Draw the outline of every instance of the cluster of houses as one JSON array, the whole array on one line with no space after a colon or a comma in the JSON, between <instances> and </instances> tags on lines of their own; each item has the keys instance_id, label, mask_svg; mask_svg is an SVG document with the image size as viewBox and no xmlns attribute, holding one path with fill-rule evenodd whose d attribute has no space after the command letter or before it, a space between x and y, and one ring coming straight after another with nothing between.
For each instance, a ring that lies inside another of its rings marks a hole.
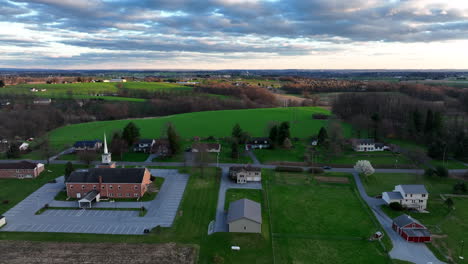
<instances>
[{"instance_id":1,"label":"cluster of houses","mask_svg":"<svg viewBox=\"0 0 468 264\"><path fill-rule=\"evenodd\" d=\"M46 89L42 88L44 89L30 88L30 92L45 92L48 90Z\"/></svg>"}]
</instances>

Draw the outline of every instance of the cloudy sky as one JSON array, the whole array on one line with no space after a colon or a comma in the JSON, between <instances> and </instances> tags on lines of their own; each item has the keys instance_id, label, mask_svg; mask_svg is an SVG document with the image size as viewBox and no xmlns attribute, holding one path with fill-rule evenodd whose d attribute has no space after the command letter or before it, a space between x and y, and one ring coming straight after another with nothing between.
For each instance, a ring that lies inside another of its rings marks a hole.
<instances>
[{"instance_id":1,"label":"cloudy sky","mask_svg":"<svg viewBox=\"0 0 468 264\"><path fill-rule=\"evenodd\" d=\"M0 67L71 69L407 69L468 69L468 0L31 0L0 0Z\"/></svg>"}]
</instances>

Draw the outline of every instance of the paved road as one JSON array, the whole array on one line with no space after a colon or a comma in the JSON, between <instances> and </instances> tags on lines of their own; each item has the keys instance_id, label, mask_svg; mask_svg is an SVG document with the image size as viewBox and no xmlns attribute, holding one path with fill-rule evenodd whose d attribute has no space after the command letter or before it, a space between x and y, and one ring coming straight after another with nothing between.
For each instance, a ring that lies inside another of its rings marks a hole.
<instances>
[{"instance_id":1,"label":"paved road","mask_svg":"<svg viewBox=\"0 0 468 264\"><path fill-rule=\"evenodd\" d=\"M358 189L361 196L369 206L391 240L393 245L393 248L389 254L392 258L403 260L419 264L424 264L431 263L435 264L444 262L439 261L427 247L424 243L411 243L406 241L392 229L392 220L381 210L381 206L385 203L382 199L378 199L370 197L366 193L360 178L358 174L354 171L353 175Z\"/></svg>"},{"instance_id":2,"label":"paved road","mask_svg":"<svg viewBox=\"0 0 468 264\"><path fill-rule=\"evenodd\" d=\"M63 155L69 154L74 152L74 148L72 147L67 149L66 149L63 151L54 156L50 157L49 162L52 161L56 160L58 158Z\"/></svg>"},{"instance_id":3,"label":"paved road","mask_svg":"<svg viewBox=\"0 0 468 264\"><path fill-rule=\"evenodd\" d=\"M220 187L218 196L218 200L216 212L216 216L214 232L227 232L228 230L227 222L226 221L227 213L224 209L226 191L229 189L262 189L262 186L260 182L242 184L238 184L231 180L228 175L229 166L221 166L222 172Z\"/></svg>"},{"instance_id":4,"label":"paved road","mask_svg":"<svg viewBox=\"0 0 468 264\"><path fill-rule=\"evenodd\" d=\"M1 231L49 232L84 233L119 234L142 234L145 229L150 229L158 225L165 227L170 227L173 223L187 183L189 176L185 174L181 174L176 170L151 170L152 174L166 179L165 180L155 200L143 203L141 202L99 203L100 206L111 205L112 206L121 205L127 208L140 207L142 203L147 207L148 211L144 217L139 217L137 211L111 211L81 210L48 210L39 216L34 213L46 204L72 204L77 205L77 202L63 202L55 203L54 198L58 192L64 188L63 177L59 177L56 183L47 183L25 199L4 214L8 223Z\"/></svg>"}]
</instances>

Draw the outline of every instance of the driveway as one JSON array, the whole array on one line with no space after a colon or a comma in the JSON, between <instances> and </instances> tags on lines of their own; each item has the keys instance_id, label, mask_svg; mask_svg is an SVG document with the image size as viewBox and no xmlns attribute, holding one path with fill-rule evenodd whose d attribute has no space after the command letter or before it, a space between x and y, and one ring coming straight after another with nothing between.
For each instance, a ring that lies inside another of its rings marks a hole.
<instances>
[{"instance_id":1,"label":"driveway","mask_svg":"<svg viewBox=\"0 0 468 264\"><path fill-rule=\"evenodd\" d=\"M216 212L216 218L215 223L214 232L228 232L228 227L226 219L228 213L224 210L226 190L230 189L262 189L262 186L260 182L252 182L244 184L238 184L231 180L228 175L229 170L229 166L221 166L222 172L220 187L218 196L218 200Z\"/></svg>"},{"instance_id":2,"label":"driveway","mask_svg":"<svg viewBox=\"0 0 468 264\"><path fill-rule=\"evenodd\" d=\"M252 160L254 165L260 165L261 163L258 159L255 154L252 150L248 150L246 151L248 155Z\"/></svg>"},{"instance_id":3,"label":"driveway","mask_svg":"<svg viewBox=\"0 0 468 264\"><path fill-rule=\"evenodd\" d=\"M185 190L190 175L181 174L176 170L151 169L152 174L165 179L160 191L154 200L147 202L120 202L112 203L108 202L94 203L101 207L109 207L138 208L143 205L149 210L144 217L139 217L137 211L125 210L114 211L110 210L48 210L39 216L34 213L46 204L57 206L63 205L76 207L78 202L54 201L56 194L64 188L63 177L57 178L57 183L47 183L14 207L5 213L8 224L0 231L41 232L91 233L108 234L143 234L144 229L150 229L157 226L168 227L172 226Z\"/></svg>"},{"instance_id":4,"label":"driveway","mask_svg":"<svg viewBox=\"0 0 468 264\"><path fill-rule=\"evenodd\" d=\"M382 211L380 206L386 203L381 199L373 198L368 196L366 192L359 176L355 171L353 175L358 189L361 196L369 206L391 240L393 245L393 247L389 254L392 258L412 262L418 264L424 264L431 263L435 264L440 263L444 263L437 259L424 243L411 243L406 241L392 229L392 220Z\"/></svg>"}]
</instances>

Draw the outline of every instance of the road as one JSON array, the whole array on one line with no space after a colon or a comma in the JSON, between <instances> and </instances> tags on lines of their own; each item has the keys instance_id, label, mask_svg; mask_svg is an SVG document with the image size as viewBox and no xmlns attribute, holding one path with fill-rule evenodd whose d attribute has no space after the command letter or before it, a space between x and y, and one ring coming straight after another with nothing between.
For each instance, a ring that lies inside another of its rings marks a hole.
<instances>
[{"instance_id":1,"label":"road","mask_svg":"<svg viewBox=\"0 0 468 264\"><path fill-rule=\"evenodd\" d=\"M358 189L361 196L369 206L391 240L393 245L393 247L389 254L392 258L412 262L418 264L424 264L431 263L436 264L445 262L439 261L427 247L424 243L411 243L406 241L392 229L392 220L381 210L381 206L385 203L382 199L373 198L368 196L366 192L359 176L356 172L352 172Z\"/></svg>"}]
</instances>

